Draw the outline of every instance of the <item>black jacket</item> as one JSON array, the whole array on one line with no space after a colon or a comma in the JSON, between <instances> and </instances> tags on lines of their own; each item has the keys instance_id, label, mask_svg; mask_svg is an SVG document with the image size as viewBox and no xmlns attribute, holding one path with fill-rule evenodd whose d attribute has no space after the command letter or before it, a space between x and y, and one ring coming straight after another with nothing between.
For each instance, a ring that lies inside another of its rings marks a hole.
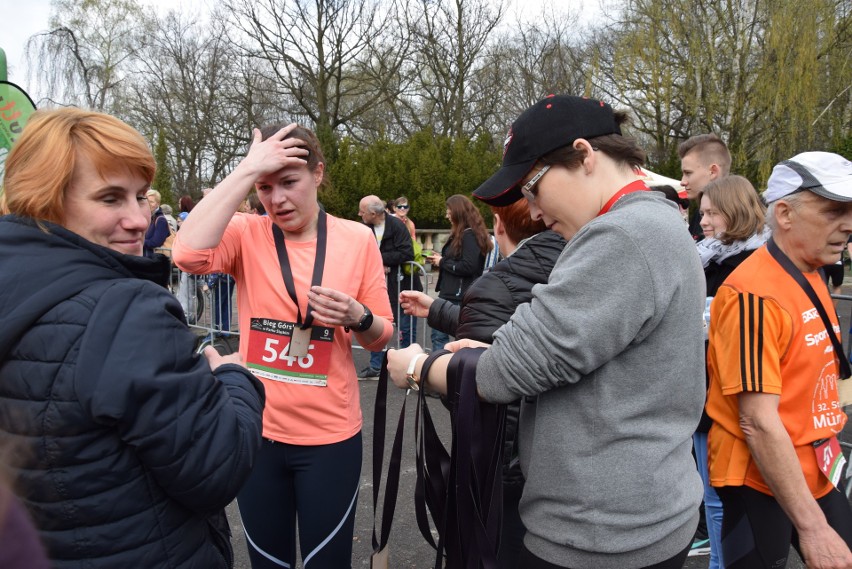
<instances>
[{"instance_id":1,"label":"black jacket","mask_svg":"<svg viewBox=\"0 0 852 569\"><path fill-rule=\"evenodd\" d=\"M401 272L400 266L414 259L414 250L410 234L402 221L391 214L385 214L385 223L383 236L379 246L384 266L388 267L389 271L386 276L389 299L392 307L398 306L399 284ZM408 290L409 286L403 286L402 290Z\"/></svg>"},{"instance_id":2,"label":"black jacket","mask_svg":"<svg viewBox=\"0 0 852 569\"><path fill-rule=\"evenodd\" d=\"M462 246L459 255L452 254L452 236L447 240L442 249L438 279L435 289L438 293L439 298L449 300L460 301L471 283L482 275L484 268L485 256L481 251L472 230L468 229L462 232Z\"/></svg>"},{"instance_id":3,"label":"black jacket","mask_svg":"<svg viewBox=\"0 0 852 569\"><path fill-rule=\"evenodd\" d=\"M16 491L31 513L55 568L100 567L224 568L232 559L224 507L233 500L249 473L261 439L261 417L264 399L262 384L240 366L227 364L212 373L205 358L193 355L194 335L187 329L180 305L164 288L148 280L162 275L165 259L126 256L94 244L56 225L44 223L45 231L26 218L0 217L0 383L0 436L19 445L14 471Z\"/></svg>"},{"instance_id":4,"label":"black jacket","mask_svg":"<svg viewBox=\"0 0 852 569\"><path fill-rule=\"evenodd\" d=\"M512 255L495 265L492 270L484 274L469 287L460 306L446 300L436 299L430 307L428 322L430 326L462 339L468 338L491 344L494 332L509 320L517 307L531 301L533 286L547 283L551 271L567 242L560 235L552 231L544 231L524 242ZM504 482L513 483L521 482L523 478L516 460L511 462L517 455L517 428L519 405L516 401L507 408L504 456L509 462L504 468Z\"/></svg>"},{"instance_id":5,"label":"black jacket","mask_svg":"<svg viewBox=\"0 0 852 569\"><path fill-rule=\"evenodd\" d=\"M725 259L720 263L711 260L704 269L706 284L706 295L709 297L714 297L720 286L733 271L749 256L755 251L753 250L744 250L737 254L729 257Z\"/></svg>"}]
</instances>

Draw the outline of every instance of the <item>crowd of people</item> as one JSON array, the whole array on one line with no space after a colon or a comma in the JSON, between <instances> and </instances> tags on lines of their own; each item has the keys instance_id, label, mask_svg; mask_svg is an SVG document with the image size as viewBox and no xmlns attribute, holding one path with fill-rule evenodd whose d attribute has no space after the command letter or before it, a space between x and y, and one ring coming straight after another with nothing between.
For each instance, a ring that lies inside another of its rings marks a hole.
<instances>
[{"instance_id":1,"label":"crowd of people","mask_svg":"<svg viewBox=\"0 0 852 569\"><path fill-rule=\"evenodd\" d=\"M836 266L852 234L852 163L835 153L804 152L776 165L761 196L747 178L733 174L725 141L713 134L696 135L679 146L683 190L652 191L637 173L647 156L623 131L629 116L596 99L552 94L520 114L506 137L501 168L472 193L493 212L493 237L473 200L459 193L445 199L450 232L439 251L423 252L437 272L436 297L425 294L416 265L420 246L408 198L362 197L356 222L326 213L319 197L330 181L317 135L303 126L278 124L255 129L245 158L197 203L183 195L176 215L151 185L156 164L142 135L113 116L75 109L37 111L6 160L0 236L0 458L0 567L231 567L234 559L224 507L236 497L252 567L350 568L363 452L359 379L377 377L385 359L389 377L399 388L425 390L453 399L446 386L472 380L481 403L506 405L499 543L493 543L499 568L677 568L691 554L708 549L711 568L784 567L791 545L810 567L852 567L852 515L840 476L845 462L836 437L846 423L844 382L852 373L841 345L839 322L821 268ZM184 275L208 275L208 286L219 291L216 331L229 334L233 291L238 309L239 351L226 357L209 348L197 356L183 305L165 289L174 262ZM353 341L372 353L368 367L355 371ZM429 323L431 351L417 344L417 319Z\"/></svg>"}]
</instances>

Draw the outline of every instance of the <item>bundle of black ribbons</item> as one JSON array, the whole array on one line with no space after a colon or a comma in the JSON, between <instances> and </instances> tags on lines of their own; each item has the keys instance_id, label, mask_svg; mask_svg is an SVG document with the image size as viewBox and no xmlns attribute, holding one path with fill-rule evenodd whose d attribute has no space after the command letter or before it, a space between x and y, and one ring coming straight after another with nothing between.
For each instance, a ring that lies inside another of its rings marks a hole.
<instances>
[{"instance_id":1,"label":"bundle of black ribbons","mask_svg":"<svg viewBox=\"0 0 852 569\"><path fill-rule=\"evenodd\" d=\"M416 459L415 514L421 534L436 551L434 569L495 569L497 564L502 511L502 460L506 415L506 407L478 400L475 379L477 362L484 349L464 349L453 355L447 370L447 396L442 401L451 414L452 439L449 453L440 439L430 414L424 388L418 391L415 423ZM384 454L388 376L386 361L382 365L375 403L373 453L373 497L374 515L372 568L379 569L388 567L388 544L398 492L407 397L402 406L387 471L380 537L377 538L375 526ZM442 350L430 354L421 370L421 386L427 383L429 369L436 358L449 352ZM438 537L436 544L430 526L435 527Z\"/></svg>"}]
</instances>

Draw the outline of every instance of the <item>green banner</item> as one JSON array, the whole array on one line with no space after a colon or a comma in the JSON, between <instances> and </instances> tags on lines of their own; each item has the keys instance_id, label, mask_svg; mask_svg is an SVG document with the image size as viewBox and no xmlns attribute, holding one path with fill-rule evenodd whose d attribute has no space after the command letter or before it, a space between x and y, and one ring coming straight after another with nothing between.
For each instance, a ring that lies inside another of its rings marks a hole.
<instances>
[{"instance_id":1,"label":"green banner","mask_svg":"<svg viewBox=\"0 0 852 569\"><path fill-rule=\"evenodd\" d=\"M6 156L22 132L27 120L35 110L35 105L26 92L15 84L5 81L0 81L0 184L2 184Z\"/></svg>"}]
</instances>

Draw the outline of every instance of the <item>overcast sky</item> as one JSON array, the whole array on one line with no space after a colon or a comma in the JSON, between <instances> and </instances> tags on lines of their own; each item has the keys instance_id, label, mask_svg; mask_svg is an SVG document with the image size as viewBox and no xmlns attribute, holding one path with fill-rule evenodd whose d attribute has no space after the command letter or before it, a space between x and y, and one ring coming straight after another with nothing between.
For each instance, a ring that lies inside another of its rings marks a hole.
<instances>
[{"instance_id":1,"label":"overcast sky","mask_svg":"<svg viewBox=\"0 0 852 569\"><path fill-rule=\"evenodd\" d=\"M48 29L48 21L50 14L50 0L0 0L0 47L6 52L8 69L8 80L21 86L25 90L29 90L24 57L24 48L28 37ZM599 5L601 0L509 0L512 4L506 19L514 19L513 14L522 6L525 14L537 14L539 6L554 1L560 10L583 10L587 22L596 19L601 12ZM180 8L185 11L198 13L217 0L138 0L143 4L155 7L161 13L171 8Z\"/></svg>"}]
</instances>

